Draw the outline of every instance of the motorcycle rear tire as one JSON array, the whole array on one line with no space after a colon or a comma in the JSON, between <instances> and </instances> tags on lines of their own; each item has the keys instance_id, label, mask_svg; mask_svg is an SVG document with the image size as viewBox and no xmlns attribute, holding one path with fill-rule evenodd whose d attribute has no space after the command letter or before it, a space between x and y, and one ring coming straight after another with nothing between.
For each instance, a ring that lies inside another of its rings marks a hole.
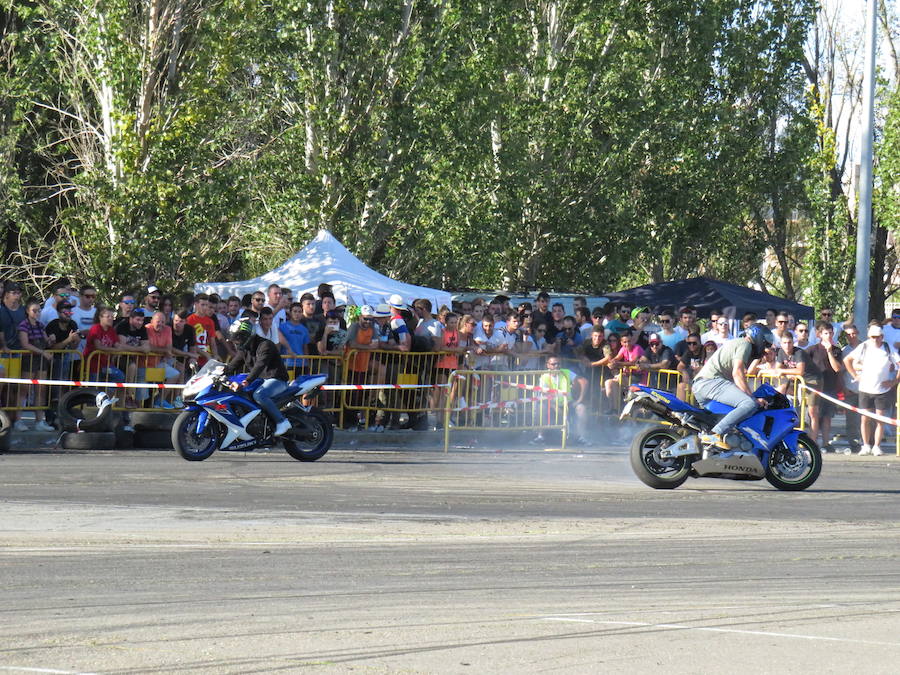
<instances>
[{"instance_id":1,"label":"motorcycle rear tire","mask_svg":"<svg viewBox=\"0 0 900 675\"><path fill-rule=\"evenodd\" d=\"M172 428L171 433L172 446L183 459L190 461L202 461L208 458L218 449L221 442L221 431L219 423L215 419L209 418L205 427L201 434L194 433L200 412L196 410L188 410L178 415ZM197 449L192 449L192 445L200 441L202 446ZM202 443L205 438L205 444Z\"/></svg>"},{"instance_id":2,"label":"motorcycle rear tire","mask_svg":"<svg viewBox=\"0 0 900 675\"><path fill-rule=\"evenodd\" d=\"M768 464L765 469L767 481L779 490L788 491L802 491L811 486L817 479L821 471L822 465L821 451L814 441L805 433L801 433L798 438L797 448L798 456L791 455L783 444L775 448L770 454ZM809 468L799 476L783 477L782 470L798 466L798 462L804 462Z\"/></svg>"},{"instance_id":3,"label":"motorcycle rear tire","mask_svg":"<svg viewBox=\"0 0 900 675\"><path fill-rule=\"evenodd\" d=\"M671 445L682 439L681 435L672 427L662 426L656 426L639 433L633 440L630 451L631 466L637 477L645 484L655 489L673 489L679 487L689 477L691 466L690 458L680 457L665 460L654 455L656 450L666 446L661 444Z\"/></svg>"},{"instance_id":4,"label":"motorcycle rear tire","mask_svg":"<svg viewBox=\"0 0 900 675\"><path fill-rule=\"evenodd\" d=\"M307 413L297 410L288 411L284 414L292 422L292 428L282 439L285 450L293 458L299 461L308 462L316 461L326 454L333 443L334 433L333 427L328 415L317 409L313 409ZM298 426L307 427L303 431L304 435L312 436L311 438L302 440L292 438L293 430Z\"/></svg>"}]
</instances>

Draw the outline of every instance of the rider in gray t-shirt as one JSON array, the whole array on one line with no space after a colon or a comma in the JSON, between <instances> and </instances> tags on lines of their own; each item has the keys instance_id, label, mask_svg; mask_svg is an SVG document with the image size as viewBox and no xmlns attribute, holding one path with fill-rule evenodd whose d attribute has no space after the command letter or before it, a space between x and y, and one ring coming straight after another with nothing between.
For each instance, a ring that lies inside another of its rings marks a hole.
<instances>
[{"instance_id":1,"label":"rider in gray t-shirt","mask_svg":"<svg viewBox=\"0 0 900 675\"><path fill-rule=\"evenodd\" d=\"M697 399L703 406L713 400L730 406L734 409L724 416L712 429L713 434L699 434L702 443L716 446L723 449L731 449L723 436L740 423L755 413L759 405L765 405L766 401L762 399L754 399L746 380L746 369L753 358L757 358L772 345L774 339L770 330L764 326L757 324L749 328L744 337L729 341L715 352L700 370L693 381L692 388Z\"/></svg>"}]
</instances>

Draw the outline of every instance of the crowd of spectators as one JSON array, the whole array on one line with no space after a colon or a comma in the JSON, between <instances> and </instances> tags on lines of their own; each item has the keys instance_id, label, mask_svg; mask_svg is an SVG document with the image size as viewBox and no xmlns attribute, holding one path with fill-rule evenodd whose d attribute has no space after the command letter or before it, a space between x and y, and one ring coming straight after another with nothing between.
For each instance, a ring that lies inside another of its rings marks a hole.
<instances>
[{"instance_id":1,"label":"crowd of spectators","mask_svg":"<svg viewBox=\"0 0 900 675\"><path fill-rule=\"evenodd\" d=\"M230 325L241 316L253 319L258 334L278 344L288 367L301 367L309 355L341 355L350 349L356 354L347 365L351 377L386 375L384 363L368 357L370 351L443 352L434 364L438 382L446 382L452 370L543 370L550 356L570 380L567 390L589 389L599 394L606 412L614 412L621 398L623 377L670 389L684 397L692 380L710 354L757 321L770 327L776 339L775 347L749 366L749 375L767 374L785 391L793 377L826 394L886 415L893 408L893 380L900 364L900 310L885 325L875 321L867 329L867 342L861 342L856 326L835 322L831 308L822 308L815 323L798 322L788 313L769 308L761 318L750 312L733 322L720 310L713 309L708 320L699 318L695 306L664 309L653 316L648 308L619 302L589 309L584 298L575 298L571 315L545 291L513 308L507 295L454 302L452 307L434 308L428 299L416 299L410 304L397 294L378 306L348 307L338 304L330 286L321 283L316 294L305 293L295 300L291 290L275 284L242 297L199 294L167 295L154 285L98 303L98 290L89 284L77 288L61 278L44 301L23 298L23 288L16 282L4 283L0 308L0 352L22 350L20 371L23 377L67 379L80 372L81 359L88 359L89 375L114 381L135 380L147 366L163 368L167 383L184 382L188 361L227 360L233 349L225 338ZM835 404L813 395L808 400L812 435L828 449ZM849 436L860 441L861 452L880 454L882 427L851 414L848 419ZM36 405L48 395L45 387L29 388L12 406ZM143 361L130 361L124 371L110 357L125 353L146 355ZM38 409L34 428L45 430L52 428ZM447 391L435 390L431 403L437 409ZM181 406L176 402L161 401L162 408ZM141 402L129 396L125 404L131 407ZM579 391L575 403L583 403L584 391ZM145 390L137 390L135 398L148 395Z\"/></svg>"}]
</instances>

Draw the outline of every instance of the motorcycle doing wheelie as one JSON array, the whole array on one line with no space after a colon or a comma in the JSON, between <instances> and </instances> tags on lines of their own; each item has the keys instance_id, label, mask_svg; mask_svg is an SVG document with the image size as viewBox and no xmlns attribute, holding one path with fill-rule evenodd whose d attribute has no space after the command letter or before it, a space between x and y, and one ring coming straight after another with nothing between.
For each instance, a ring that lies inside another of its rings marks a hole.
<instances>
[{"instance_id":1,"label":"motorcycle doing wheelie","mask_svg":"<svg viewBox=\"0 0 900 675\"><path fill-rule=\"evenodd\" d=\"M273 436L275 424L252 398L252 394L264 381L256 380L236 393L228 386L234 382L242 382L246 377L246 373L229 377L224 375L225 364L211 359L186 383L182 395L186 408L176 420L172 430L172 442L177 453L188 461L204 461L217 450L250 450L273 446L280 440L289 455L298 461L315 461L325 455L333 442L333 427L325 414L314 406L303 404L303 399L311 395L326 382L327 376L322 374L302 376L289 383L286 390L272 399L292 425L289 431L281 436Z\"/></svg>"},{"instance_id":2,"label":"motorcycle doing wheelie","mask_svg":"<svg viewBox=\"0 0 900 675\"><path fill-rule=\"evenodd\" d=\"M697 433L708 433L721 417L733 409L729 406L712 400L705 409L692 406L669 392L641 385L632 385L621 418L627 417L636 406L664 420L668 425L654 426L637 435L632 442L630 456L632 468L641 481L655 489L670 489L678 487L689 477L707 477L737 480L766 480L779 490L800 491L812 486L820 474L822 462L820 450L810 437L796 427L799 417L789 399L767 384L763 384L753 394L754 398L765 399L769 405L737 425L737 431L728 434L725 440L731 447L730 451L703 447Z\"/></svg>"}]
</instances>

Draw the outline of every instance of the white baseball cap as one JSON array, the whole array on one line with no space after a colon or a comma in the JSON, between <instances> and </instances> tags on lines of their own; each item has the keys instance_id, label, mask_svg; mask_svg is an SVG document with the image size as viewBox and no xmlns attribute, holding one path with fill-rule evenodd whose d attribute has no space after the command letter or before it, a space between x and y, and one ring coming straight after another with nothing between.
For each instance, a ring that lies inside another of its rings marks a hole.
<instances>
[{"instance_id":1,"label":"white baseball cap","mask_svg":"<svg viewBox=\"0 0 900 675\"><path fill-rule=\"evenodd\" d=\"M874 337L883 336L883 331L880 325L872 325L868 327L867 337Z\"/></svg>"}]
</instances>

